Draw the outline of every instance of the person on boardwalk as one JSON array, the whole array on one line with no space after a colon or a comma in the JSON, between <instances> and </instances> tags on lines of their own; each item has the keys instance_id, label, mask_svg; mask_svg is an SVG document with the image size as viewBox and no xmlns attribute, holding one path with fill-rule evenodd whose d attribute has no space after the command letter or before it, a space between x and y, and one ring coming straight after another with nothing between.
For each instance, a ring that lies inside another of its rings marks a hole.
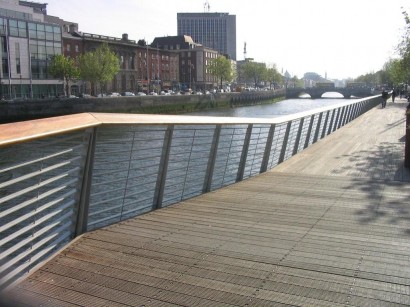
<instances>
[{"instance_id":1,"label":"person on boardwalk","mask_svg":"<svg viewBox=\"0 0 410 307\"><path fill-rule=\"evenodd\" d=\"M388 92L385 90L383 90L382 93L382 108L385 108L386 107L386 103L388 98Z\"/></svg>"},{"instance_id":2,"label":"person on boardwalk","mask_svg":"<svg viewBox=\"0 0 410 307\"><path fill-rule=\"evenodd\" d=\"M396 91L397 90L393 89L392 94L391 98L392 96L392 101L394 104L395 98L397 95Z\"/></svg>"}]
</instances>

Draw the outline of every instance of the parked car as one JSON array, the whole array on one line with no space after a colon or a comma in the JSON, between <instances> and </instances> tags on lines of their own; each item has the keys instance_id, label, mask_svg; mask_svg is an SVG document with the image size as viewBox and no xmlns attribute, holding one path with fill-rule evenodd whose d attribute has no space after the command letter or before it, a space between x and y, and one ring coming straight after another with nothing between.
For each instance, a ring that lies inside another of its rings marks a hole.
<instances>
[{"instance_id":1,"label":"parked car","mask_svg":"<svg viewBox=\"0 0 410 307\"><path fill-rule=\"evenodd\" d=\"M137 95L140 96L145 96L147 95L143 92L138 92Z\"/></svg>"},{"instance_id":2,"label":"parked car","mask_svg":"<svg viewBox=\"0 0 410 307\"><path fill-rule=\"evenodd\" d=\"M124 96L134 96L136 95L132 92L125 92L121 95Z\"/></svg>"},{"instance_id":3,"label":"parked car","mask_svg":"<svg viewBox=\"0 0 410 307\"><path fill-rule=\"evenodd\" d=\"M109 97L120 97L121 95L120 94L116 92L113 92L107 95Z\"/></svg>"},{"instance_id":4,"label":"parked car","mask_svg":"<svg viewBox=\"0 0 410 307\"><path fill-rule=\"evenodd\" d=\"M150 92L149 95L153 95L154 96L159 95L155 92Z\"/></svg>"}]
</instances>

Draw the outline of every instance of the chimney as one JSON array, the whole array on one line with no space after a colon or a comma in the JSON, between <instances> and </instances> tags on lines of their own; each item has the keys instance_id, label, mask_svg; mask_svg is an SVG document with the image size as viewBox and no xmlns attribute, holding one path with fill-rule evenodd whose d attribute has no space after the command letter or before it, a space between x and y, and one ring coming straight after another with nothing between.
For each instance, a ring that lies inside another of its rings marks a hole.
<instances>
[{"instance_id":1,"label":"chimney","mask_svg":"<svg viewBox=\"0 0 410 307\"><path fill-rule=\"evenodd\" d=\"M122 35L122 40L127 41L128 41L128 35L129 34L125 33L123 34Z\"/></svg>"},{"instance_id":2,"label":"chimney","mask_svg":"<svg viewBox=\"0 0 410 307\"><path fill-rule=\"evenodd\" d=\"M79 32L78 31L78 24L70 24L69 27L69 33Z\"/></svg>"}]
</instances>

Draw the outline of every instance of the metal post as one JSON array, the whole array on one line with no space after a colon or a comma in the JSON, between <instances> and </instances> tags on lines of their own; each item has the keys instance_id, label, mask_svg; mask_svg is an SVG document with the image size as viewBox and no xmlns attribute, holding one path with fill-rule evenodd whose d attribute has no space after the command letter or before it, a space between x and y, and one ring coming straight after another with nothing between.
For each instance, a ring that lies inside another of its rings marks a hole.
<instances>
[{"instance_id":1,"label":"metal post","mask_svg":"<svg viewBox=\"0 0 410 307\"><path fill-rule=\"evenodd\" d=\"M203 193L205 193L211 191L212 181L213 175L217 154L218 147L221 131L222 126L220 125L216 125L214 132L212 143L209 156L206 173L205 176L203 188Z\"/></svg>"},{"instance_id":2,"label":"metal post","mask_svg":"<svg viewBox=\"0 0 410 307\"><path fill-rule=\"evenodd\" d=\"M283 162L285 159L285 157L287 146L288 141L291 127L292 121L289 121L287 124L287 126L283 142L280 156L278 162L278 164Z\"/></svg>"},{"instance_id":3,"label":"metal post","mask_svg":"<svg viewBox=\"0 0 410 307\"><path fill-rule=\"evenodd\" d=\"M308 147L309 145L310 138L313 126L314 120L314 115L312 115L310 119L309 127L307 133L304 146L304 149Z\"/></svg>"},{"instance_id":4,"label":"metal post","mask_svg":"<svg viewBox=\"0 0 410 307\"><path fill-rule=\"evenodd\" d=\"M90 196L92 181L92 175L94 160L96 141L97 128L87 129L86 133L87 135L84 141L88 144L86 149L83 170L83 177L81 185L81 188L77 213L77 217L74 236L76 237L87 231L87 227L89 210L89 206Z\"/></svg>"},{"instance_id":5,"label":"metal post","mask_svg":"<svg viewBox=\"0 0 410 307\"><path fill-rule=\"evenodd\" d=\"M260 173L266 172L267 170L270 156L273 139L275 127L275 124L272 124L270 127L265 148L263 159L261 164Z\"/></svg>"},{"instance_id":6,"label":"metal post","mask_svg":"<svg viewBox=\"0 0 410 307\"><path fill-rule=\"evenodd\" d=\"M319 118L317 124L314 137L313 142L313 143L317 142L318 139L321 126L322 119L323 115L323 112L319 114Z\"/></svg>"},{"instance_id":7,"label":"metal post","mask_svg":"<svg viewBox=\"0 0 410 307\"><path fill-rule=\"evenodd\" d=\"M329 135L332 131L333 133L333 127L335 116L336 111L334 108L332 111L332 114L328 129L327 134Z\"/></svg>"},{"instance_id":8,"label":"metal post","mask_svg":"<svg viewBox=\"0 0 410 307\"><path fill-rule=\"evenodd\" d=\"M154 196L153 203L153 210L161 208L162 206L163 197L165 186L167 172L170 153L173 134L174 129L174 125L169 125L165 133L160 162Z\"/></svg>"},{"instance_id":9,"label":"metal post","mask_svg":"<svg viewBox=\"0 0 410 307\"><path fill-rule=\"evenodd\" d=\"M345 107L342 107L340 116L338 121L337 128L338 129L342 126L343 120L345 113Z\"/></svg>"},{"instance_id":10,"label":"metal post","mask_svg":"<svg viewBox=\"0 0 410 307\"><path fill-rule=\"evenodd\" d=\"M295 142L294 147L292 154L293 155L297 154L298 152L299 145L303 128L305 118L304 117L300 119L300 121L298 131Z\"/></svg>"},{"instance_id":11,"label":"metal post","mask_svg":"<svg viewBox=\"0 0 410 307\"><path fill-rule=\"evenodd\" d=\"M323 127L322 133L320 138L323 139L325 137L328 123L329 120L330 110L326 112L326 116L325 121Z\"/></svg>"},{"instance_id":12,"label":"metal post","mask_svg":"<svg viewBox=\"0 0 410 307\"><path fill-rule=\"evenodd\" d=\"M351 105L347 106L345 108L345 114L343 119L342 126L343 126L350 122L350 118L349 117L350 115Z\"/></svg>"},{"instance_id":13,"label":"metal post","mask_svg":"<svg viewBox=\"0 0 410 307\"><path fill-rule=\"evenodd\" d=\"M249 124L247 128L247 129L242 150L241 157L239 164L236 182L242 181L243 180L244 172L246 164L247 157L249 149L250 140L252 134L253 124Z\"/></svg>"},{"instance_id":14,"label":"metal post","mask_svg":"<svg viewBox=\"0 0 410 307\"><path fill-rule=\"evenodd\" d=\"M332 130L332 131L336 131L338 128L338 123L340 120L340 118L342 111L341 107L338 108L334 110L337 111L337 114L335 118L334 124Z\"/></svg>"},{"instance_id":15,"label":"metal post","mask_svg":"<svg viewBox=\"0 0 410 307\"><path fill-rule=\"evenodd\" d=\"M407 108L406 113L406 126L405 145L405 158L404 165L406 168L410 168L410 108Z\"/></svg>"}]
</instances>

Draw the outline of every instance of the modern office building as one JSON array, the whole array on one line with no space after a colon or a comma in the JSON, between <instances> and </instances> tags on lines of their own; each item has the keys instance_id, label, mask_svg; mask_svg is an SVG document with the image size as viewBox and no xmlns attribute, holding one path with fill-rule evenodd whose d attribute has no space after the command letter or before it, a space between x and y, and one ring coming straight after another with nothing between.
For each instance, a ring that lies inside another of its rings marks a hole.
<instances>
[{"instance_id":1,"label":"modern office building","mask_svg":"<svg viewBox=\"0 0 410 307\"><path fill-rule=\"evenodd\" d=\"M206 12L202 13L177 13L177 28L178 35L190 35L194 41L203 45L206 47L216 50L220 53L226 55L232 60L236 60L236 15L229 15L229 13L209 13Z\"/></svg>"},{"instance_id":2,"label":"modern office building","mask_svg":"<svg viewBox=\"0 0 410 307\"><path fill-rule=\"evenodd\" d=\"M0 70L0 95L2 99L16 99L32 97L35 98L53 96L57 95L63 91L63 86L61 81L53 78L48 71L49 66L54 55L62 54L62 38L60 26L45 22L44 18L47 4L35 3L26 1L12 0L0 0L0 53L1 57Z\"/></svg>"}]
</instances>

